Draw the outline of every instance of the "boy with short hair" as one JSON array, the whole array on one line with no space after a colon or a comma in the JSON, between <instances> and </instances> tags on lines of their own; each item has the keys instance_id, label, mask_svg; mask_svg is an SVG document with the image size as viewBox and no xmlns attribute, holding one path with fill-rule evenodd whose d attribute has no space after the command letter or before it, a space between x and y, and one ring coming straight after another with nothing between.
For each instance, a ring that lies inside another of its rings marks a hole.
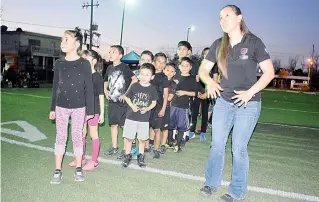
<instances>
[{"instance_id":1,"label":"boy with short hair","mask_svg":"<svg viewBox=\"0 0 319 202\"><path fill-rule=\"evenodd\" d=\"M140 68L144 63L151 63L152 65L154 58L154 56L152 52L148 50L144 50L141 54L139 61L139 64L136 70L132 72L137 76L137 77L139 80ZM133 154L133 159L137 159L138 151L138 149L136 147L136 142L134 138L132 145L132 149L131 153ZM145 144L147 148L148 146L148 139Z\"/></svg>"},{"instance_id":2,"label":"boy with short hair","mask_svg":"<svg viewBox=\"0 0 319 202\"><path fill-rule=\"evenodd\" d=\"M168 101L164 118L166 123L170 123L170 104L175 94L176 86L176 84L173 79L176 73L176 68L174 63L168 63L165 68L163 72L167 76L168 82ZM162 130L162 137L160 151L161 154L165 154L166 152L166 146L168 147L169 147L168 143L167 146L166 144L168 136L168 127L167 127ZM169 142L173 142L175 140L169 140Z\"/></svg>"},{"instance_id":3,"label":"boy with short hair","mask_svg":"<svg viewBox=\"0 0 319 202\"><path fill-rule=\"evenodd\" d=\"M122 164L123 167L127 167L132 159L131 149L133 140L135 139L136 134L139 141L139 154L137 158L138 165L141 167L145 167L144 152L145 145L145 141L149 138L149 123L151 111L156 105L158 97L156 89L150 82L154 77L155 68L152 64L148 63L144 63L142 66L141 64L139 82L132 85L131 86L123 97L126 102L129 106L127 113L123 132L123 136L126 140L125 153Z\"/></svg>"},{"instance_id":4,"label":"boy with short hair","mask_svg":"<svg viewBox=\"0 0 319 202\"><path fill-rule=\"evenodd\" d=\"M139 75L140 66L145 63L152 63L154 59L154 56L152 52L148 50L144 50L141 54L140 56L139 63L139 64L136 70L133 71L133 72L137 77L138 79Z\"/></svg>"},{"instance_id":5,"label":"boy with short hair","mask_svg":"<svg viewBox=\"0 0 319 202\"><path fill-rule=\"evenodd\" d=\"M108 116L109 124L111 127L112 147L106 150L104 154L108 156L118 153L118 126L123 127L126 117L127 105L124 101L122 97L126 92L130 85L137 82L137 78L126 64L120 62L124 54L124 50L122 46L116 45L112 45L110 51L110 61L114 63L108 67L105 74L104 88L104 92L106 97L109 101L108 108ZM125 146L125 139L124 141L124 148Z\"/></svg>"},{"instance_id":6,"label":"boy with short hair","mask_svg":"<svg viewBox=\"0 0 319 202\"><path fill-rule=\"evenodd\" d=\"M171 103L170 117L169 134L169 140L173 140L173 129L177 130L177 144L174 148L174 152L181 152L182 141L184 133L189 129L189 110L190 100L198 94L198 85L195 76L189 75L192 68L192 61L187 57L181 58L181 64L179 67L181 74L178 78L179 79L177 84L176 91L175 95ZM171 142L168 144L172 144Z\"/></svg>"},{"instance_id":7,"label":"boy with short hair","mask_svg":"<svg viewBox=\"0 0 319 202\"><path fill-rule=\"evenodd\" d=\"M175 65L178 68L181 63L181 59L185 57L191 58L190 57L192 53L192 48L191 44L187 41L181 41L178 43L177 54L178 58L174 58L176 59L173 61L172 61ZM192 63L192 68L189 75L196 76L197 81L199 81L199 77L197 76L199 68L199 66L198 61L193 61L195 60L190 59ZM177 79L179 75L180 77L180 73L181 73L179 69L177 69L175 78L176 77Z\"/></svg>"},{"instance_id":8,"label":"boy with short hair","mask_svg":"<svg viewBox=\"0 0 319 202\"><path fill-rule=\"evenodd\" d=\"M178 47L177 52L178 57L174 62L177 68L181 63L181 59L185 57L189 57L192 63L192 68L189 74L196 77L196 81L199 82L198 69L199 71L199 61L193 60L191 59L192 49L192 48L191 44L187 41L181 41L178 43ZM179 69L178 67L174 79L174 81L177 83L179 79L181 73ZM192 115L191 117L192 113L190 112L194 111L193 108L194 108L193 104L193 100L192 99L190 106L189 119L191 123ZM188 141L189 137L189 131L186 131L184 135L185 138L183 140L183 145Z\"/></svg>"},{"instance_id":9,"label":"boy with short hair","mask_svg":"<svg viewBox=\"0 0 319 202\"><path fill-rule=\"evenodd\" d=\"M160 52L160 53L155 54L154 62L155 66L155 76L151 83L154 85L157 90L158 95L159 99L158 98L156 108L153 109L151 114L150 123L150 138L149 142L151 148L154 144L154 139L157 141L155 141L154 158L157 158L156 159L160 158L160 151L159 151L161 143L161 130L168 129L168 124L170 123L166 122L165 115L167 105L168 93L168 80L166 76L163 72L163 70L166 66L167 58L165 54Z\"/></svg>"}]
</instances>

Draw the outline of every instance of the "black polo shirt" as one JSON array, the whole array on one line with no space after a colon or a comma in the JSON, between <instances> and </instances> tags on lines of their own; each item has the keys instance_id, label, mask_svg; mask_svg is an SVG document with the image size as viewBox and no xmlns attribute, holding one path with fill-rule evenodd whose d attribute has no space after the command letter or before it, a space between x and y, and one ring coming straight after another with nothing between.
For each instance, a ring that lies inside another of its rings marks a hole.
<instances>
[{"instance_id":1,"label":"black polo shirt","mask_svg":"<svg viewBox=\"0 0 319 202\"><path fill-rule=\"evenodd\" d=\"M249 89L256 83L257 79L256 73L258 64L270 58L265 46L261 39L249 32L243 36L241 42L237 44L233 47L231 47L227 58L227 75L228 79L222 77L220 86L224 89L221 93L222 98L229 102L235 102L230 98L235 95L234 90L239 91L244 91ZM208 60L214 63L218 62L217 61L217 50L222 39L218 39L211 45L210 50L206 58ZM260 101L261 97L259 91L250 101Z\"/></svg>"}]
</instances>

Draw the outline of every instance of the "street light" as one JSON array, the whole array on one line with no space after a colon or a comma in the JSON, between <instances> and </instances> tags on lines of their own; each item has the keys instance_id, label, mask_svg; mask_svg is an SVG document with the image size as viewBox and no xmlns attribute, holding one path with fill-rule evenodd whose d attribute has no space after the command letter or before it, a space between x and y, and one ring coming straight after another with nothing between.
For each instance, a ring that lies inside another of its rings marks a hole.
<instances>
[{"instance_id":1,"label":"street light","mask_svg":"<svg viewBox=\"0 0 319 202\"><path fill-rule=\"evenodd\" d=\"M121 30L120 43L121 47L122 45L122 41L123 33L124 23L125 13L126 3L132 3L135 1L133 0L123 0L124 2L122 16L122 21Z\"/></svg>"},{"instance_id":2,"label":"street light","mask_svg":"<svg viewBox=\"0 0 319 202\"><path fill-rule=\"evenodd\" d=\"M189 33L190 31L194 31L195 29L194 25L190 25L192 26L188 27L187 32L187 42L189 39Z\"/></svg>"},{"instance_id":3,"label":"street light","mask_svg":"<svg viewBox=\"0 0 319 202\"><path fill-rule=\"evenodd\" d=\"M311 68L314 63L313 58L308 58L307 62L308 60L308 85L310 89L310 80L311 72Z\"/></svg>"}]
</instances>

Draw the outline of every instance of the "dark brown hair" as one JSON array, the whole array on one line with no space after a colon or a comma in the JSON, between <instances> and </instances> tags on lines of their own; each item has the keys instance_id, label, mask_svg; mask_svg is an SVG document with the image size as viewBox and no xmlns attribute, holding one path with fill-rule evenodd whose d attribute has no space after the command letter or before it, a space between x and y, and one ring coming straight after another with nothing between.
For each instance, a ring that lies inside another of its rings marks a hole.
<instances>
[{"instance_id":1,"label":"dark brown hair","mask_svg":"<svg viewBox=\"0 0 319 202\"><path fill-rule=\"evenodd\" d=\"M91 56L92 58L97 60L96 64L94 66L95 71L99 73L102 77L103 65L103 60L102 58L96 51L92 50L84 50L82 53L82 55Z\"/></svg>"},{"instance_id":2,"label":"dark brown hair","mask_svg":"<svg viewBox=\"0 0 319 202\"><path fill-rule=\"evenodd\" d=\"M66 30L65 33L70 35L75 38L75 40L79 42L80 45L79 46L77 50L78 55L81 55L82 46L83 36L80 30L74 29L76 30Z\"/></svg>"},{"instance_id":3,"label":"dark brown hair","mask_svg":"<svg viewBox=\"0 0 319 202\"><path fill-rule=\"evenodd\" d=\"M221 42L217 50L217 60L218 66L221 71L222 75L227 79L227 56L229 52L230 41L229 38L228 33L226 33L224 32ZM237 16L242 14L240 9L237 6L233 5L228 5L222 8L223 9L229 7L234 11ZM248 33L248 29L243 19L242 18L240 25L240 29L243 34L244 34Z\"/></svg>"}]
</instances>

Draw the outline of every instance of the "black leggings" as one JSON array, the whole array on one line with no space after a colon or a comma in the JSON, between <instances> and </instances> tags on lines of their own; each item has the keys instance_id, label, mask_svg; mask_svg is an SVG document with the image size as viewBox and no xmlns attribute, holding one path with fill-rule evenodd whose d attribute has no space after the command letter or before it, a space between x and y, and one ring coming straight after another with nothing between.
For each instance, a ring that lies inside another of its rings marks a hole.
<instances>
[{"instance_id":1,"label":"black leggings","mask_svg":"<svg viewBox=\"0 0 319 202\"><path fill-rule=\"evenodd\" d=\"M207 128L208 116L209 100L207 99L201 99L197 97L196 97L192 104L191 110L192 116L192 121L190 129L190 132L195 132L196 128L197 120L200 104L202 104L201 113L202 121L201 128L201 132L206 133Z\"/></svg>"}]
</instances>

